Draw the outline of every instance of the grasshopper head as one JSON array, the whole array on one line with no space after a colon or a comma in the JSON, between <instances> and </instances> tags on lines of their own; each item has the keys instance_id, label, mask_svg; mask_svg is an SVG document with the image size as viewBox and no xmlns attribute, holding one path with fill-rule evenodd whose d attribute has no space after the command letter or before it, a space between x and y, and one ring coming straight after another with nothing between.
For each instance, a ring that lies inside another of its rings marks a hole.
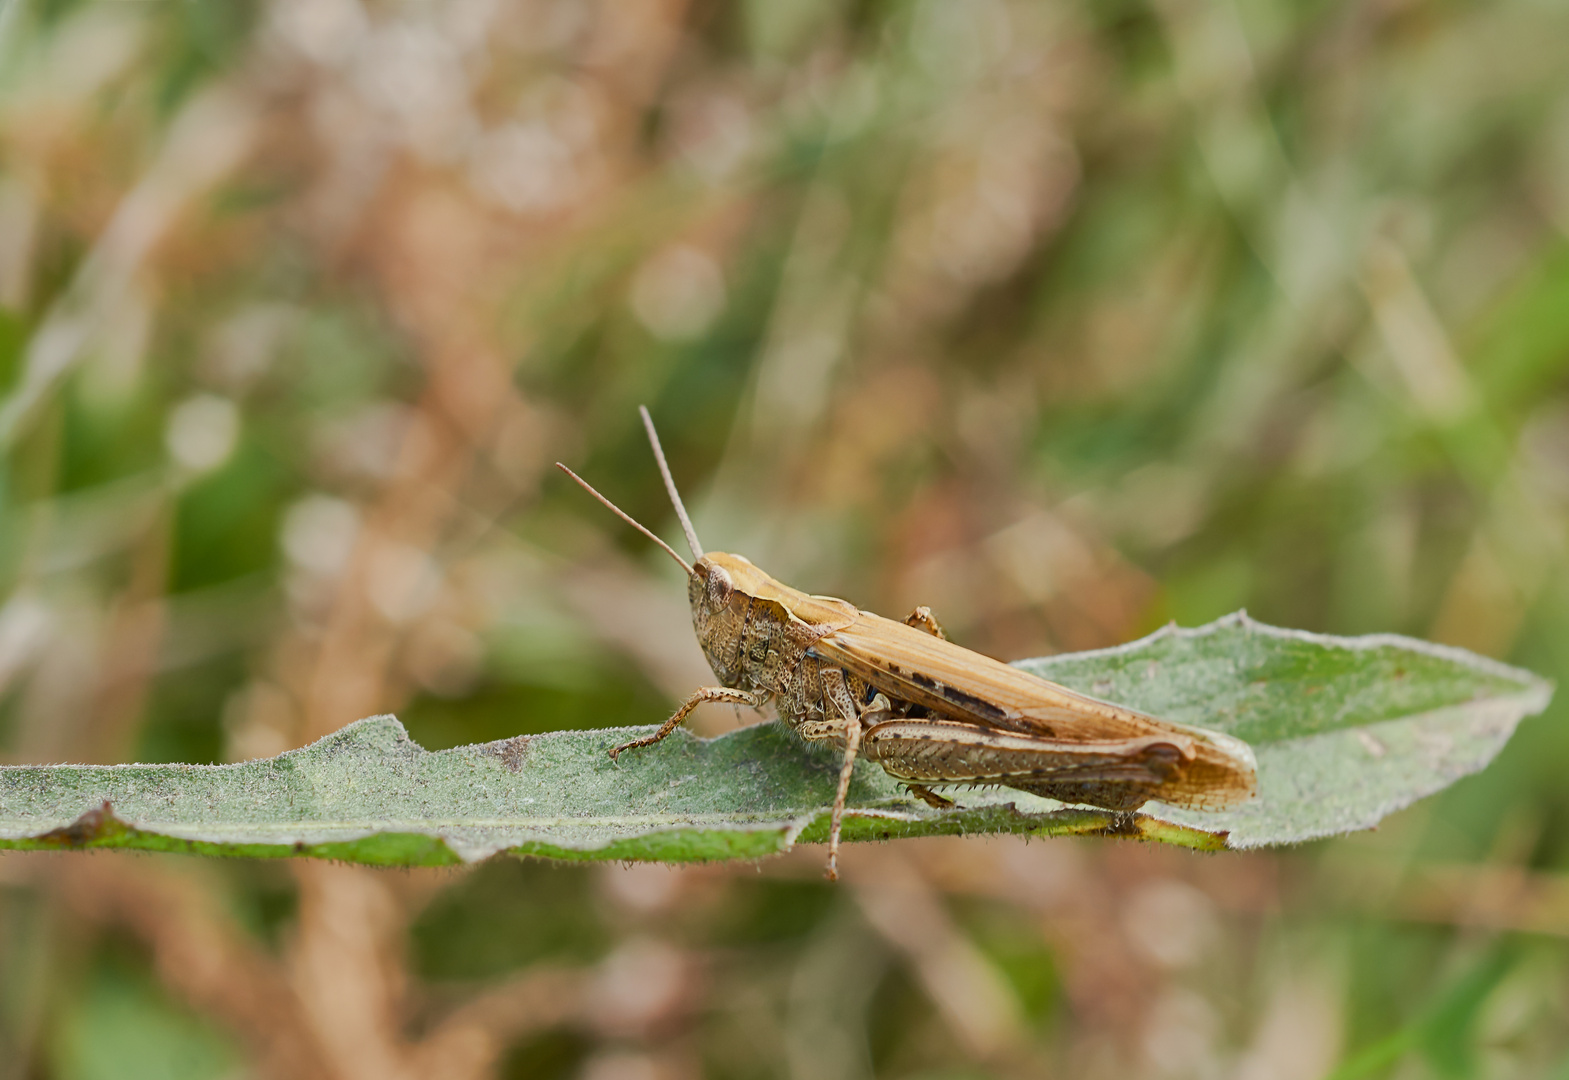
<instances>
[{"instance_id":1,"label":"grasshopper head","mask_svg":"<svg viewBox=\"0 0 1569 1080\"><path fill-rule=\"evenodd\" d=\"M693 571L688 580L688 597L695 623L704 622L716 612L727 609L735 593L734 577L727 568L720 566L713 557L722 553L706 554L693 565Z\"/></svg>"},{"instance_id":2,"label":"grasshopper head","mask_svg":"<svg viewBox=\"0 0 1569 1080\"><path fill-rule=\"evenodd\" d=\"M689 580L689 598L695 615L701 610L711 614L731 607L739 596L743 606L747 599L766 595L779 585L771 576L758 568L743 556L720 552L711 552L698 557Z\"/></svg>"},{"instance_id":3,"label":"grasshopper head","mask_svg":"<svg viewBox=\"0 0 1569 1080\"><path fill-rule=\"evenodd\" d=\"M696 560L687 586L696 636L717 677L727 685L738 685L744 678L747 659L741 653L750 620L754 634L764 628L759 623L789 618L784 609L770 604L756 605L755 601L775 599L778 583L743 556L720 552L709 552Z\"/></svg>"},{"instance_id":4,"label":"grasshopper head","mask_svg":"<svg viewBox=\"0 0 1569 1080\"><path fill-rule=\"evenodd\" d=\"M756 600L775 606L808 622L825 621L818 609L832 604L830 618L841 615L844 602L821 597L813 597L782 583L741 555L719 552L710 552L697 559L689 580L689 597L695 620L701 617L710 618L724 611L735 610L744 615Z\"/></svg>"}]
</instances>

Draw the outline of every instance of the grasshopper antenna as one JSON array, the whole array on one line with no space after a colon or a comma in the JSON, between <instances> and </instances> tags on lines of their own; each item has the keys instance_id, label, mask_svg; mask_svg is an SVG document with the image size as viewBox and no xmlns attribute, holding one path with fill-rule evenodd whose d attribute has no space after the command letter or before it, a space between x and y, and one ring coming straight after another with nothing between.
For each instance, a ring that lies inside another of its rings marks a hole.
<instances>
[{"instance_id":1,"label":"grasshopper antenna","mask_svg":"<svg viewBox=\"0 0 1569 1080\"><path fill-rule=\"evenodd\" d=\"M670 555L683 569L690 578L694 573L693 567L689 564L671 547L651 531L618 507L565 465L557 461L556 466L590 494L614 513L649 538Z\"/></svg>"},{"instance_id":2,"label":"grasshopper antenna","mask_svg":"<svg viewBox=\"0 0 1569 1080\"><path fill-rule=\"evenodd\" d=\"M649 412L645 406L638 407L666 487L684 531L691 552L696 559L701 559L704 554L690 519L679 495Z\"/></svg>"}]
</instances>

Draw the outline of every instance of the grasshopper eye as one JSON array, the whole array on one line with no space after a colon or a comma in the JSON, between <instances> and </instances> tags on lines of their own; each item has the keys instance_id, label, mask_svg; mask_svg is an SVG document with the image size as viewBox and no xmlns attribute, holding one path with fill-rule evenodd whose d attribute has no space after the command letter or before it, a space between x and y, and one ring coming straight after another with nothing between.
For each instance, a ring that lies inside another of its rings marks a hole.
<instances>
[{"instance_id":1,"label":"grasshopper eye","mask_svg":"<svg viewBox=\"0 0 1569 1080\"><path fill-rule=\"evenodd\" d=\"M734 590L734 584L727 572L722 567L714 566L709 572L708 588L711 607L722 607L727 605Z\"/></svg>"}]
</instances>

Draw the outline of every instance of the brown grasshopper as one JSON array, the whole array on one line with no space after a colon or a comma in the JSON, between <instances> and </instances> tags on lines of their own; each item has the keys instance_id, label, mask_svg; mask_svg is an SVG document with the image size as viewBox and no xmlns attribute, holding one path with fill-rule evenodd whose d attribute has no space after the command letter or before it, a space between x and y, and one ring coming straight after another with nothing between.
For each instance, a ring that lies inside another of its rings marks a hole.
<instances>
[{"instance_id":1,"label":"brown grasshopper","mask_svg":"<svg viewBox=\"0 0 1569 1080\"><path fill-rule=\"evenodd\" d=\"M841 598L806 594L781 583L740 555L703 551L683 506L647 409L641 415L666 487L695 560L691 564L565 466L557 465L589 493L665 550L685 570L696 636L721 686L701 687L654 733L611 749L610 756L660 742L700 704L720 701L757 707L773 700L780 719L802 739L843 748L843 761L831 817L827 877L837 879L837 855L848 787L857 755L874 760L928 804L944 809L955 805L930 789L947 784L1002 785L1066 802L1128 813L1152 798L1190 809L1220 810L1256 795L1256 764L1248 744L1226 735L1157 718L1084 695L949 642L928 608L918 607L901 623L859 609Z\"/></svg>"}]
</instances>

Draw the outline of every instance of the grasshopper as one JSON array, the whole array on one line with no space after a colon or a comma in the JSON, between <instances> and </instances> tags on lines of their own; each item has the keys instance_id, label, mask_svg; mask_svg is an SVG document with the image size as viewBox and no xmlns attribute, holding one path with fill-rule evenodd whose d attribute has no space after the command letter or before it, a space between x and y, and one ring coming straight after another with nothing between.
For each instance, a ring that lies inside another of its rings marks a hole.
<instances>
[{"instance_id":1,"label":"grasshopper","mask_svg":"<svg viewBox=\"0 0 1569 1080\"><path fill-rule=\"evenodd\" d=\"M931 806L947 809L955 804L931 789L945 784L1002 785L1058 800L1126 813L1154 798L1184 808L1219 811L1256 795L1256 763L1247 743L1217 732L1167 721L1074 691L948 641L928 607L917 607L902 623L865 611L840 598L807 594L778 581L741 555L704 551L682 503L649 413L639 409L663 479L694 558L692 564L560 462L558 468L671 556L686 573L695 634L720 684L697 689L654 733L610 749L610 758L664 740L699 704L718 702L758 707L774 701L779 718L803 740L841 748L843 756L831 817L827 877L836 880L841 827L854 763L859 755L875 762Z\"/></svg>"}]
</instances>

